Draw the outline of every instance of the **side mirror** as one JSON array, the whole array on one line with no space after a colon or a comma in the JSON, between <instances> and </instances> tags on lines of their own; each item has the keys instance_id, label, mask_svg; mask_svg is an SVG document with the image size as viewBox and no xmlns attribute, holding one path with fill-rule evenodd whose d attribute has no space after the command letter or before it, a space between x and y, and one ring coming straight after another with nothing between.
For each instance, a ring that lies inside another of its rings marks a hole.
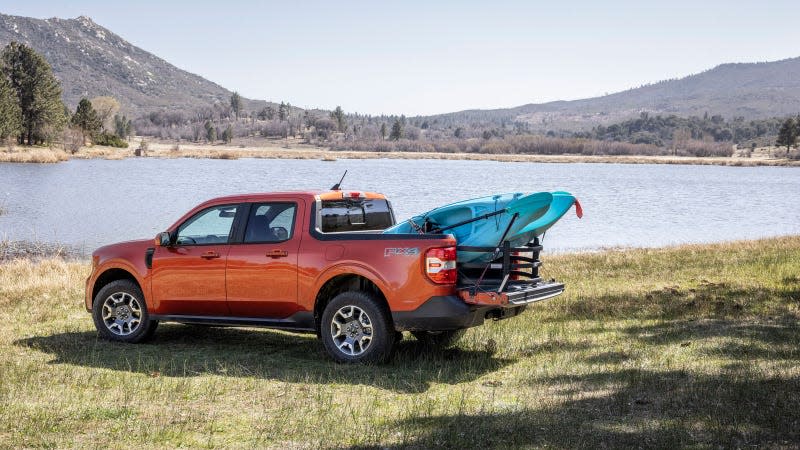
<instances>
[{"instance_id":1,"label":"side mirror","mask_svg":"<svg viewBox=\"0 0 800 450\"><path fill-rule=\"evenodd\" d=\"M155 246L160 247L167 247L171 245L171 237L169 232L160 232L155 238Z\"/></svg>"}]
</instances>

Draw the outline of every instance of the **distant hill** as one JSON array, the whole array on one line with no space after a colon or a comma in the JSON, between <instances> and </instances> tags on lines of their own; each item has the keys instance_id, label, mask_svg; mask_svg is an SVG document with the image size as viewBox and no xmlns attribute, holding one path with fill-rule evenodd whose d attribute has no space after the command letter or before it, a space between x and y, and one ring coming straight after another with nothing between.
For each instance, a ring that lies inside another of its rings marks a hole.
<instances>
[{"instance_id":1,"label":"distant hill","mask_svg":"<svg viewBox=\"0 0 800 450\"><path fill-rule=\"evenodd\" d=\"M61 81L64 101L73 110L81 98L110 95L118 99L122 105L122 111L130 116L135 117L147 112L166 109L189 111L218 102L228 103L232 92L201 77L178 68L146 51L131 44L109 30L93 22L90 18L82 16L75 19L38 19L0 14L0 46L6 46L11 40L24 43L44 55L51 65L57 78ZM245 107L251 111L266 106L267 102L246 100Z\"/></svg>"},{"instance_id":2,"label":"distant hill","mask_svg":"<svg viewBox=\"0 0 800 450\"><path fill-rule=\"evenodd\" d=\"M427 117L446 122L460 123L479 122L524 121L537 130L583 128L600 123L614 123L643 113L685 116L721 115L730 118L741 116L747 119L755 119L796 114L800 112L800 57L772 62L724 64L704 72L679 79L668 80L600 97L570 101L558 101L540 104L529 104L512 108L488 110L471 110Z\"/></svg>"},{"instance_id":3,"label":"distant hill","mask_svg":"<svg viewBox=\"0 0 800 450\"><path fill-rule=\"evenodd\" d=\"M524 122L534 131L586 129L594 125L615 123L638 116L642 113L686 116L721 115L728 118L741 116L747 119L766 118L800 113L800 57L776 62L724 64L702 73L678 79L664 81L596 98L525 105L508 109L472 110L415 118L418 123L432 120L439 124L460 126L478 123L493 124ZM81 97L111 95L120 100L124 112L133 118L150 111L173 110L187 112L219 102L227 104L232 92L201 77L178 68L146 51L135 46L84 16L73 19L37 19L0 14L0 47L15 39L30 46L46 57L62 84L64 99L73 110ZM245 110L259 111L267 102L245 99Z\"/></svg>"}]
</instances>

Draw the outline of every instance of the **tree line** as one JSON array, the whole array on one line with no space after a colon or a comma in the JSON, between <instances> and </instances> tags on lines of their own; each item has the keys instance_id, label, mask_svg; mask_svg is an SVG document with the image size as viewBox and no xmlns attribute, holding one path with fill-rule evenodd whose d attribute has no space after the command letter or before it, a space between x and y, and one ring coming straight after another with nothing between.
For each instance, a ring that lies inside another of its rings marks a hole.
<instances>
[{"instance_id":1,"label":"tree line","mask_svg":"<svg viewBox=\"0 0 800 450\"><path fill-rule=\"evenodd\" d=\"M340 105L329 112L296 109L283 102L276 108L269 104L257 112L244 111L238 92L232 94L229 104L218 103L211 107L188 114L180 112L154 112L136 121L136 128L142 133L166 139L213 142L220 140L227 143L233 138L301 138L305 143L342 150L391 151L410 151L543 154L624 155L731 156L734 145L724 139L725 133L717 133L718 140L714 138L714 127L728 126L727 122L717 117L684 119L673 117L665 118L644 116L635 120L594 130L590 133L554 133L544 136L532 132L522 124L509 121L498 126L484 123L455 125L435 118L408 118L404 116L375 116L344 112ZM641 131L672 127L662 141L642 140L636 138ZM768 134L775 126L762 127L758 123L753 134ZM730 123L740 124L739 119ZM744 135L737 129L737 135Z\"/></svg>"},{"instance_id":2,"label":"tree line","mask_svg":"<svg viewBox=\"0 0 800 450\"><path fill-rule=\"evenodd\" d=\"M374 116L346 112L339 106L328 112L297 109L284 102L278 106L268 105L257 111L244 111L239 93L233 93L229 105L221 103L194 113L170 112L155 112L136 122L138 130L166 139L214 142L219 140L229 142L234 138L300 138L306 143L343 150L471 152L500 153L533 153L550 154L562 150L566 153L618 155L731 156L736 143L741 147L773 145L783 118L747 120L741 117L726 119L718 115L684 117L643 114L639 117L614 124L597 126L589 131L577 132L549 132L543 136L532 131L527 124L512 121L467 123L458 124L432 117Z\"/></svg>"},{"instance_id":3,"label":"tree line","mask_svg":"<svg viewBox=\"0 0 800 450\"><path fill-rule=\"evenodd\" d=\"M776 144L792 148L800 137L800 118L749 120L739 117L729 120L718 115L684 118L673 115L664 116L642 113L640 117L609 125L599 125L587 131L548 131L544 136L531 130L530 124L516 120L513 116L475 111L464 112L462 121L454 121L452 116L408 117L393 115L376 116L345 112L339 105L330 112L299 109L287 102L271 103L255 111L245 111L243 99L238 92L233 92L228 102L219 102L191 111L155 111L133 120L119 115L120 103L111 97L82 98L73 114L61 102L61 87L44 57L24 45L12 41L1 53L0 62L0 139L12 140L21 145L34 145L60 141L73 152L87 142L126 147L125 139L136 131L141 135L179 141L231 142L236 138L298 138L307 143L339 149L374 149L378 151L420 151L552 154L556 152L588 154L661 154L703 156L723 156L732 154L734 145Z\"/></svg>"},{"instance_id":4,"label":"tree line","mask_svg":"<svg viewBox=\"0 0 800 450\"><path fill-rule=\"evenodd\" d=\"M127 117L117 115L121 105L115 98L106 96L80 100L74 115L61 100L61 86L46 59L31 48L17 42L11 42L0 52L0 141L15 142L19 145L41 145L60 141L66 149L75 152L88 141L98 144L125 147L129 146L123 139L133 134L132 122Z\"/></svg>"},{"instance_id":5,"label":"tree line","mask_svg":"<svg viewBox=\"0 0 800 450\"><path fill-rule=\"evenodd\" d=\"M718 115L691 116L687 118L674 115L651 115L643 111L640 117L609 125L599 125L586 132L567 133L571 137L585 138L607 141L627 142L639 144L652 144L658 146L671 146L687 139L700 140L711 140L715 142L730 142L744 147L750 144L771 145L783 119L777 118L754 120L746 120L742 117L736 117L730 120Z\"/></svg>"}]
</instances>

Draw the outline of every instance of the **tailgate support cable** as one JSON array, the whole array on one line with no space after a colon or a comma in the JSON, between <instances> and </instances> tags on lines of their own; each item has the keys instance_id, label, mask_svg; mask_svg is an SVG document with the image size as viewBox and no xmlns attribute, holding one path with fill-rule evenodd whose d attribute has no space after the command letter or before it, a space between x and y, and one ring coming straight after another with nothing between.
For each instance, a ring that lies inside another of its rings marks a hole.
<instances>
[{"instance_id":1,"label":"tailgate support cable","mask_svg":"<svg viewBox=\"0 0 800 450\"><path fill-rule=\"evenodd\" d=\"M495 248L495 250L491 258L484 268L484 269L480 276L476 282L472 292L476 292L480 285L487 271L491 265L493 260L497 258L500 252L504 241L511 228L518 217L520 213L516 212L512 217L509 223ZM507 281L508 275L506 275L503 280L503 283L501 283L501 291Z\"/></svg>"}]
</instances>

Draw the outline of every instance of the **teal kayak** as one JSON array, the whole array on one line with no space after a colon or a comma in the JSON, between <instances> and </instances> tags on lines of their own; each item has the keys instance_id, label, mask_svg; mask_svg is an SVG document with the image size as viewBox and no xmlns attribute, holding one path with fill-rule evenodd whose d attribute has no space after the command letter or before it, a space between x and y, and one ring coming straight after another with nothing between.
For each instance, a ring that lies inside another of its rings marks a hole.
<instances>
[{"instance_id":1,"label":"teal kayak","mask_svg":"<svg viewBox=\"0 0 800 450\"><path fill-rule=\"evenodd\" d=\"M401 222L383 231L387 234L410 233L445 233L454 235L459 246L486 247L495 247L508 228L506 239L514 247L523 246L546 231L567 212L572 205L576 204L576 211L581 215L580 206L571 194L564 192L543 192L527 194L517 192L490 196L466 200L439 207ZM458 251L458 261L467 262L486 260L492 256L484 252L472 252ZM512 224L511 221L515 214L519 214Z\"/></svg>"},{"instance_id":2,"label":"teal kayak","mask_svg":"<svg viewBox=\"0 0 800 450\"><path fill-rule=\"evenodd\" d=\"M541 236L561 218L574 204L576 207L576 213L579 218L583 215L581 206L577 199L569 193L565 192L552 192L553 199L547 212L535 220L529 223L520 230L518 234L523 240L530 236ZM516 237L512 236L508 239L512 240L512 246L517 245L513 242Z\"/></svg>"}]
</instances>

